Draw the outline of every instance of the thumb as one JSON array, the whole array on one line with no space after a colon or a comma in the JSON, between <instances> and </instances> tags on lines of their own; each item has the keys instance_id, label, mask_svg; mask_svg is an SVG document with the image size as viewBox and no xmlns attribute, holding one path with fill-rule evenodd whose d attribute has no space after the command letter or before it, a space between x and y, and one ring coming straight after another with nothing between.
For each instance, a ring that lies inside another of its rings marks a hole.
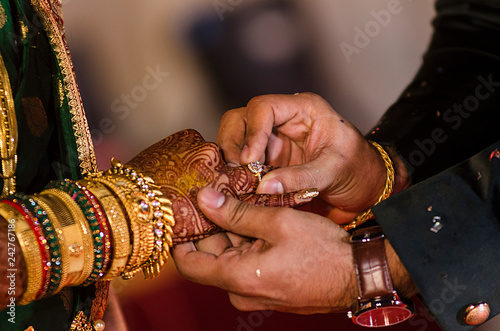
<instances>
[{"instance_id":1,"label":"thumb","mask_svg":"<svg viewBox=\"0 0 500 331\"><path fill-rule=\"evenodd\" d=\"M213 222L225 229L240 235L267 240L273 233L273 224L283 216L277 215L285 210L293 211L289 209L255 206L228 196L209 187L206 187L199 191L197 198L198 204L203 213Z\"/></svg>"},{"instance_id":2,"label":"thumb","mask_svg":"<svg viewBox=\"0 0 500 331\"><path fill-rule=\"evenodd\" d=\"M316 167L313 162L305 164L290 166L276 169L270 172L263 177L261 182L257 188L256 193L263 194L280 194L297 191L309 188L316 188L319 192L323 191L327 188L328 182L327 178L328 174L325 165Z\"/></svg>"}]
</instances>

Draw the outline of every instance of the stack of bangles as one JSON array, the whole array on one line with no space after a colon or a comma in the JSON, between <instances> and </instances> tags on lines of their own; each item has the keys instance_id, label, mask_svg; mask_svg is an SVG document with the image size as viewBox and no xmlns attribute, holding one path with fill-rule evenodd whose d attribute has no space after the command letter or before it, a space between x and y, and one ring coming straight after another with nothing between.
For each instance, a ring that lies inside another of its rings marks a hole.
<instances>
[{"instance_id":1,"label":"stack of bangles","mask_svg":"<svg viewBox=\"0 0 500 331\"><path fill-rule=\"evenodd\" d=\"M57 293L65 287L72 286L87 285L100 280L110 280L119 276L125 279L129 279L142 270L146 278L153 278L157 276L168 258L168 252L172 242L174 220L170 201L164 198L152 179L112 159L112 168L104 172L93 174L79 181L63 180L50 182L43 191L35 195L15 193L0 202L0 215L10 223L15 223L15 232L26 263L27 277L26 289L19 303L23 305Z\"/></svg>"}]
</instances>

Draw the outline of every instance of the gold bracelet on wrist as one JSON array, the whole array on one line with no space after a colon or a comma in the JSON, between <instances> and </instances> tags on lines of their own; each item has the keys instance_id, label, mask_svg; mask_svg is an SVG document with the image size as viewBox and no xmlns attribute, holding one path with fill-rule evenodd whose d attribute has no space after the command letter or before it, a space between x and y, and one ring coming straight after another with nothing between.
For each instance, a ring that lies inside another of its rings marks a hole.
<instances>
[{"instance_id":1,"label":"gold bracelet on wrist","mask_svg":"<svg viewBox=\"0 0 500 331\"><path fill-rule=\"evenodd\" d=\"M124 271L121 276L125 279L130 279L134 276L136 272L131 273L132 269L139 265L147 258L146 253L153 246L152 225L145 223L140 223L133 217L134 213L133 206L128 202L127 198L121 188L117 187L115 183L104 178L93 178L92 180L105 185L107 189L109 189L122 206L128 217L128 224L131 236L131 252Z\"/></svg>"},{"instance_id":2,"label":"gold bracelet on wrist","mask_svg":"<svg viewBox=\"0 0 500 331\"><path fill-rule=\"evenodd\" d=\"M145 262L152 253L154 245L154 241L152 217L152 210L143 213L139 209L141 208L141 204L147 201L147 197L143 194L137 191L136 185L132 182L122 177L107 175L102 178L110 183L110 187L114 186L113 191L117 193L117 196L123 197L119 200L127 211L132 227L139 225L141 248L139 251L137 262L133 263L135 265L139 265Z\"/></svg>"},{"instance_id":3,"label":"gold bracelet on wrist","mask_svg":"<svg viewBox=\"0 0 500 331\"><path fill-rule=\"evenodd\" d=\"M89 227L82 212L74 200L62 191L51 189L47 189L37 196L38 201L41 202L42 207L46 206L50 219L50 212L57 218L63 232L63 239L64 245L61 249L67 257L68 273L61 285L59 291L63 287L80 285L88 276L91 272L94 258L93 251L93 242Z\"/></svg>"},{"instance_id":4,"label":"gold bracelet on wrist","mask_svg":"<svg viewBox=\"0 0 500 331\"><path fill-rule=\"evenodd\" d=\"M113 251L111 260L111 264L107 272L102 278L102 280L110 280L115 278L121 274L125 269L131 249L130 236L126 217L114 195L101 183L93 181L81 180L80 183L88 189L96 198L102 206L104 211L106 214L111 230L111 237L113 245Z\"/></svg>"},{"instance_id":5,"label":"gold bracelet on wrist","mask_svg":"<svg viewBox=\"0 0 500 331\"><path fill-rule=\"evenodd\" d=\"M66 204L73 200L68 196L65 202L48 191L41 194L36 197L37 200L42 207L46 208L49 218L51 218L51 213L56 218L62 229L64 246L61 250L66 258L67 268L67 274L58 291L67 286L74 286L79 285L78 280L84 277L91 267L93 262L92 245L92 239L88 225L83 220L83 213L74 209L72 214L69 208ZM63 199L67 197L62 195Z\"/></svg>"},{"instance_id":6,"label":"gold bracelet on wrist","mask_svg":"<svg viewBox=\"0 0 500 331\"><path fill-rule=\"evenodd\" d=\"M22 217L16 217L16 221L15 232L24 257L27 274L27 284L26 289L19 303L21 305L25 305L35 300L43 284L42 273L43 266L41 258L41 253L36 236L35 235L27 221Z\"/></svg>"},{"instance_id":7,"label":"gold bracelet on wrist","mask_svg":"<svg viewBox=\"0 0 500 331\"><path fill-rule=\"evenodd\" d=\"M0 215L10 224L14 224L14 230L24 258L27 276L27 283L25 291L19 302L20 305L25 305L35 300L43 284L43 278L42 274L43 264L40 257L41 252L39 246L35 233L32 231L31 227L20 212L8 204L2 203L0 207Z\"/></svg>"},{"instance_id":8,"label":"gold bracelet on wrist","mask_svg":"<svg viewBox=\"0 0 500 331\"><path fill-rule=\"evenodd\" d=\"M33 196L33 198L36 202L46 213L48 218L51 222L58 239L60 247L59 251L61 255L61 269L62 267L61 279L57 288L53 293L54 294L58 293L65 285L68 277L69 271L69 260L68 239L66 235L63 230L63 227L59 219L46 202L37 196Z\"/></svg>"},{"instance_id":9,"label":"gold bracelet on wrist","mask_svg":"<svg viewBox=\"0 0 500 331\"><path fill-rule=\"evenodd\" d=\"M377 143L373 141L369 141L377 150L381 156L384 162L386 169L387 176L385 186L383 191L379 199L375 202L374 206L386 199L391 195L393 191L394 181L394 170L393 163L385 149ZM372 209L370 208L364 212L360 215L355 218L352 222L342 226L346 231L353 229L358 226L364 223L373 217Z\"/></svg>"},{"instance_id":10,"label":"gold bracelet on wrist","mask_svg":"<svg viewBox=\"0 0 500 331\"><path fill-rule=\"evenodd\" d=\"M146 279L157 277L164 265L168 260L168 253L169 249L172 245L173 227L175 222L173 215L172 204L170 200L162 196L163 194L160 190L161 187L155 184L153 179L144 175L139 171L131 167L123 165L120 161L113 159L111 161L112 168L105 172L106 176L117 177L120 183L125 181L136 187L134 193L127 196L134 202L137 217L141 220L152 222L154 231L154 245L152 253L147 260L135 268L142 269Z\"/></svg>"}]
</instances>

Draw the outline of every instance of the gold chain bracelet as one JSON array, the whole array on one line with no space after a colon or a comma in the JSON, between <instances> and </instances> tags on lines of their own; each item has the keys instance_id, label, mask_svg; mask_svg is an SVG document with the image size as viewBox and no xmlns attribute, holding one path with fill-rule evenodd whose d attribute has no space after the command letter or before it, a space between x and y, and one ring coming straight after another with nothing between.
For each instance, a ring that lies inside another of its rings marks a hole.
<instances>
[{"instance_id":1,"label":"gold chain bracelet","mask_svg":"<svg viewBox=\"0 0 500 331\"><path fill-rule=\"evenodd\" d=\"M377 150L381 156L384 162L386 169L386 173L387 173L385 186L383 191L381 195L378 199L373 206L388 198L392 194L393 190L394 182L394 170L393 163L385 149L377 143L373 141L369 141ZM372 209L370 208L364 212L360 215L355 218L352 222L342 226L346 231L353 229L358 226L364 223L373 217Z\"/></svg>"}]
</instances>

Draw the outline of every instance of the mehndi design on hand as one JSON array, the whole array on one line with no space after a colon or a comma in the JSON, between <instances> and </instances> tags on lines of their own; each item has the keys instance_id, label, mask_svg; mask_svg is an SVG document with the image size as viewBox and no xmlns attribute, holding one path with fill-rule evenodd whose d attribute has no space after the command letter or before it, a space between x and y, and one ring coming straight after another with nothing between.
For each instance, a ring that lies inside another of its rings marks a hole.
<instances>
[{"instance_id":1,"label":"mehndi design on hand","mask_svg":"<svg viewBox=\"0 0 500 331\"><path fill-rule=\"evenodd\" d=\"M226 194L253 204L268 206L298 207L310 201L317 195L317 191L313 189L279 195L256 194L255 191L259 183L259 178L245 166L232 167L227 165L218 146L214 143L205 141L199 132L189 129L174 134L160 141L144 150L131 160L128 164L141 170L153 178L156 184L160 185L165 197L171 200L175 220L173 244L201 239L222 230L204 216L198 207L196 198L199 190L204 187L208 186ZM262 177L274 168L262 164Z\"/></svg>"}]
</instances>

